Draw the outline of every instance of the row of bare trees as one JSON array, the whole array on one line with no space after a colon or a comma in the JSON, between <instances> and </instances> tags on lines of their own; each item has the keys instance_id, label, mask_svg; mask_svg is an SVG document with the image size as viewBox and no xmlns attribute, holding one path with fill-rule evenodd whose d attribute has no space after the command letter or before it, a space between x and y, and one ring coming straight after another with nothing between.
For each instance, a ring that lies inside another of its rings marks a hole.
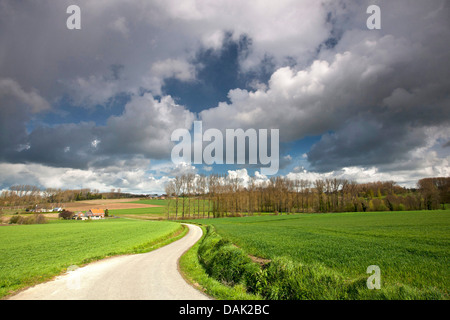
<instances>
[{"instance_id":1,"label":"row of bare trees","mask_svg":"<svg viewBox=\"0 0 450 320\"><path fill-rule=\"evenodd\" d=\"M450 177L439 177L435 178L425 178L418 181L418 187L422 195L424 201L425 209L430 210L436 209L440 207L445 207L445 204L450 203Z\"/></svg>"},{"instance_id":2,"label":"row of bare trees","mask_svg":"<svg viewBox=\"0 0 450 320\"><path fill-rule=\"evenodd\" d=\"M168 196L167 214L170 218L181 219L193 217L218 217L240 215L251 215L262 212L279 213L332 212L365 211L389 211L435 209L448 203L450 178L433 178L432 183L425 179L421 180L418 184L419 189L407 189L397 185L394 181L366 183L362 184L344 179L320 179L313 181L301 179L292 180L285 177L274 177L265 181L258 181L253 177L245 184L237 177L214 174L208 176L191 174L185 174L176 177L166 185L165 191Z\"/></svg>"},{"instance_id":3,"label":"row of bare trees","mask_svg":"<svg viewBox=\"0 0 450 320\"><path fill-rule=\"evenodd\" d=\"M40 189L39 187L31 185L17 185L9 187L9 190L4 190L0 195L0 207L10 207L23 208L31 206L49 204L58 204L75 201L82 200L97 199L102 198L102 194L100 194L99 190L84 189L72 190L68 190L53 188Z\"/></svg>"},{"instance_id":4,"label":"row of bare trees","mask_svg":"<svg viewBox=\"0 0 450 320\"><path fill-rule=\"evenodd\" d=\"M9 188L9 190L3 190L0 194L0 208L5 207L12 207L18 209L33 208L37 205L41 205L43 206L52 204L57 206L61 204L76 201L99 199L113 199L137 197L142 197L146 195L135 195L127 193L123 193L120 188L114 188L109 192L101 192L97 189L84 188L82 189L72 189L48 188L42 189L33 185L14 185Z\"/></svg>"}]
</instances>

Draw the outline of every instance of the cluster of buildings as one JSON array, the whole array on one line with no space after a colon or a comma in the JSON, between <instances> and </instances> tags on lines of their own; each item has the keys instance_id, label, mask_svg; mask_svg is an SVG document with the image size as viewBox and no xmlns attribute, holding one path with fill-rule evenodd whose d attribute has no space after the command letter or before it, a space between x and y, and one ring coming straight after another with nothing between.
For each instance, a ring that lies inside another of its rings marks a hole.
<instances>
[{"instance_id":1,"label":"cluster of buildings","mask_svg":"<svg viewBox=\"0 0 450 320\"><path fill-rule=\"evenodd\" d=\"M51 208L45 207L41 207L37 205L36 205L34 210L33 211L33 212L38 213L45 213L56 212L60 212L64 210L62 207Z\"/></svg>"},{"instance_id":2,"label":"cluster of buildings","mask_svg":"<svg viewBox=\"0 0 450 320\"><path fill-rule=\"evenodd\" d=\"M91 219L95 220L104 219L105 217L105 211L102 209L90 209L89 211L83 212L80 211L75 213L71 218L71 219L76 220L84 220ZM36 207L32 211L35 213L49 213L56 212L60 213L66 210L63 209L65 208L60 207L52 208L36 205Z\"/></svg>"},{"instance_id":3,"label":"cluster of buildings","mask_svg":"<svg viewBox=\"0 0 450 320\"><path fill-rule=\"evenodd\" d=\"M100 209L91 209L85 213L81 212L77 212L72 218L72 219L77 220L85 220L90 219L97 220L102 219L105 217L105 213L104 210Z\"/></svg>"},{"instance_id":4,"label":"cluster of buildings","mask_svg":"<svg viewBox=\"0 0 450 320\"><path fill-rule=\"evenodd\" d=\"M151 194L149 195L145 198L152 199L157 199L162 200L166 199L167 195L165 194L160 195L158 194Z\"/></svg>"}]
</instances>

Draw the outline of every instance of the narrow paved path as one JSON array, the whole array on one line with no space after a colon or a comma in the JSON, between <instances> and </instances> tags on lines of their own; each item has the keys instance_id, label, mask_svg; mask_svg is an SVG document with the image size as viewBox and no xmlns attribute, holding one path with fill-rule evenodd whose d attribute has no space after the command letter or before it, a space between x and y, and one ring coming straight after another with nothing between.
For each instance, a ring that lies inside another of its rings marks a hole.
<instances>
[{"instance_id":1,"label":"narrow paved path","mask_svg":"<svg viewBox=\"0 0 450 320\"><path fill-rule=\"evenodd\" d=\"M188 225L190 231L183 238L168 245L147 253L114 257L92 263L58 277L51 281L37 285L21 292L9 299L26 300L42 299L49 300L138 300L205 300L209 298L188 284L180 274L178 268L178 261L182 254L199 240L202 235L202 230L198 226Z\"/></svg>"}]
</instances>

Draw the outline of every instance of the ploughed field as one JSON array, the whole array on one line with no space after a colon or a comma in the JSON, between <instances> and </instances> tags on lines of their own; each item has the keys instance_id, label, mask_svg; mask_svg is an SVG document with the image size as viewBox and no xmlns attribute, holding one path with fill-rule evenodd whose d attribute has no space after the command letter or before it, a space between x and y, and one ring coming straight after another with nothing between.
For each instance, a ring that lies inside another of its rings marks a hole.
<instances>
[{"instance_id":1,"label":"ploughed field","mask_svg":"<svg viewBox=\"0 0 450 320\"><path fill-rule=\"evenodd\" d=\"M104 199L90 200L70 202L63 205L65 209L71 211L85 211L94 208L100 209L117 210L129 209L128 210L143 208L158 208L164 205L163 201L155 200L145 200L137 201L131 198L129 199Z\"/></svg>"}]
</instances>

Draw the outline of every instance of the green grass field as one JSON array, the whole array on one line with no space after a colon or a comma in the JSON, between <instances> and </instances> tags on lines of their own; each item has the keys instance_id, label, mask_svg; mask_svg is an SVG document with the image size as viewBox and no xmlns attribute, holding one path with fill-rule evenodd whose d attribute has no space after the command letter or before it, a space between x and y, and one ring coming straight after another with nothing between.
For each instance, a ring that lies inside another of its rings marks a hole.
<instances>
[{"instance_id":1,"label":"green grass field","mask_svg":"<svg viewBox=\"0 0 450 320\"><path fill-rule=\"evenodd\" d=\"M128 203L132 203L147 204L154 205L167 206L168 202L168 200L158 199L143 199L141 200L131 201Z\"/></svg>"},{"instance_id":2,"label":"green grass field","mask_svg":"<svg viewBox=\"0 0 450 320\"><path fill-rule=\"evenodd\" d=\"M72 265L80 265L109 256L130 253L136 253L148 251L171 240L170 238L182 230L181 225L176 223L125 219L108 219L96 221L54 221L47 224L35 225L20 225L0 227L0 297L6 296L10 292L21 288L50 278Z\"/></svg>"},{"instance_id":3,"label":"green grass field","mask_svg":"<svg viewBox=\"0 0 450 320\"><path fill-rule=\"evenodd\" d=\"M420 296L422 292L437 292L438 296L447 298L450 284L450 210L430 211L349 213L309 214L197 220L193 222L213 225L217 233L252 255L269 259L284 257L300 265L326 269L349 281L367 278L366 270L369 265L378 265L381 270L382 289L397 288L408 288L415 292L415 296Z\"/></svg>"},{"instance_id":4,"label":"green grass field","mask_svg":"<svg viewBox=\"0 0 450 320\"><path fill-rule=\"evenodd\" d=\"M143 219L167 219L168 207L170 202L170 219L175 219L175 214L176 210L175 205L175 200L147 199L143 200L132 201L128 203L131 203L157 205L161 207L138 208L128 209L114 209L108 211L111 215L127 217L133 217ZM200 207L200 216L207 216L207 211L208 201L204 200L191 199L189 208L188 204L188 200L185 200L185 213L186 217L197 217L199 214L199 205ZM182 214L182 198L179 202L178 214L177 218L181 218ZM205 208L206 213L203 213L203 208ZM190 213L188 216L188 207L189 209Z\"/></svg>"},{"instance_id":5,"label":"green grass field","mask_svg":"<svg viewBox=\"0 0 450 320\"><path fill-rule=\"evenodd\" d=\"M167 214L167 209L164 207L150 207L148 208L143 208L121 209L113 209L109 210L109 215L120 216L141 215L146 215L150 217L165 217L165 214Z\"/></svg>"},{"instance_id":6,"label":"green grass field","mask_svg":"<svg viewBox=\"0 0 450 320\"><path fill-rule=\"evenodd\" d=\"M112 215L122 217L127 217L152 220L159 219L165 219L167 216L167 208L168 202L167 200L153 199L147 199L143 200L130 201L129 203L148 204L161 206L159 207L138 208L126 209L113 209L109 210L109 214Z\"/></svg>"}]
</instances>

